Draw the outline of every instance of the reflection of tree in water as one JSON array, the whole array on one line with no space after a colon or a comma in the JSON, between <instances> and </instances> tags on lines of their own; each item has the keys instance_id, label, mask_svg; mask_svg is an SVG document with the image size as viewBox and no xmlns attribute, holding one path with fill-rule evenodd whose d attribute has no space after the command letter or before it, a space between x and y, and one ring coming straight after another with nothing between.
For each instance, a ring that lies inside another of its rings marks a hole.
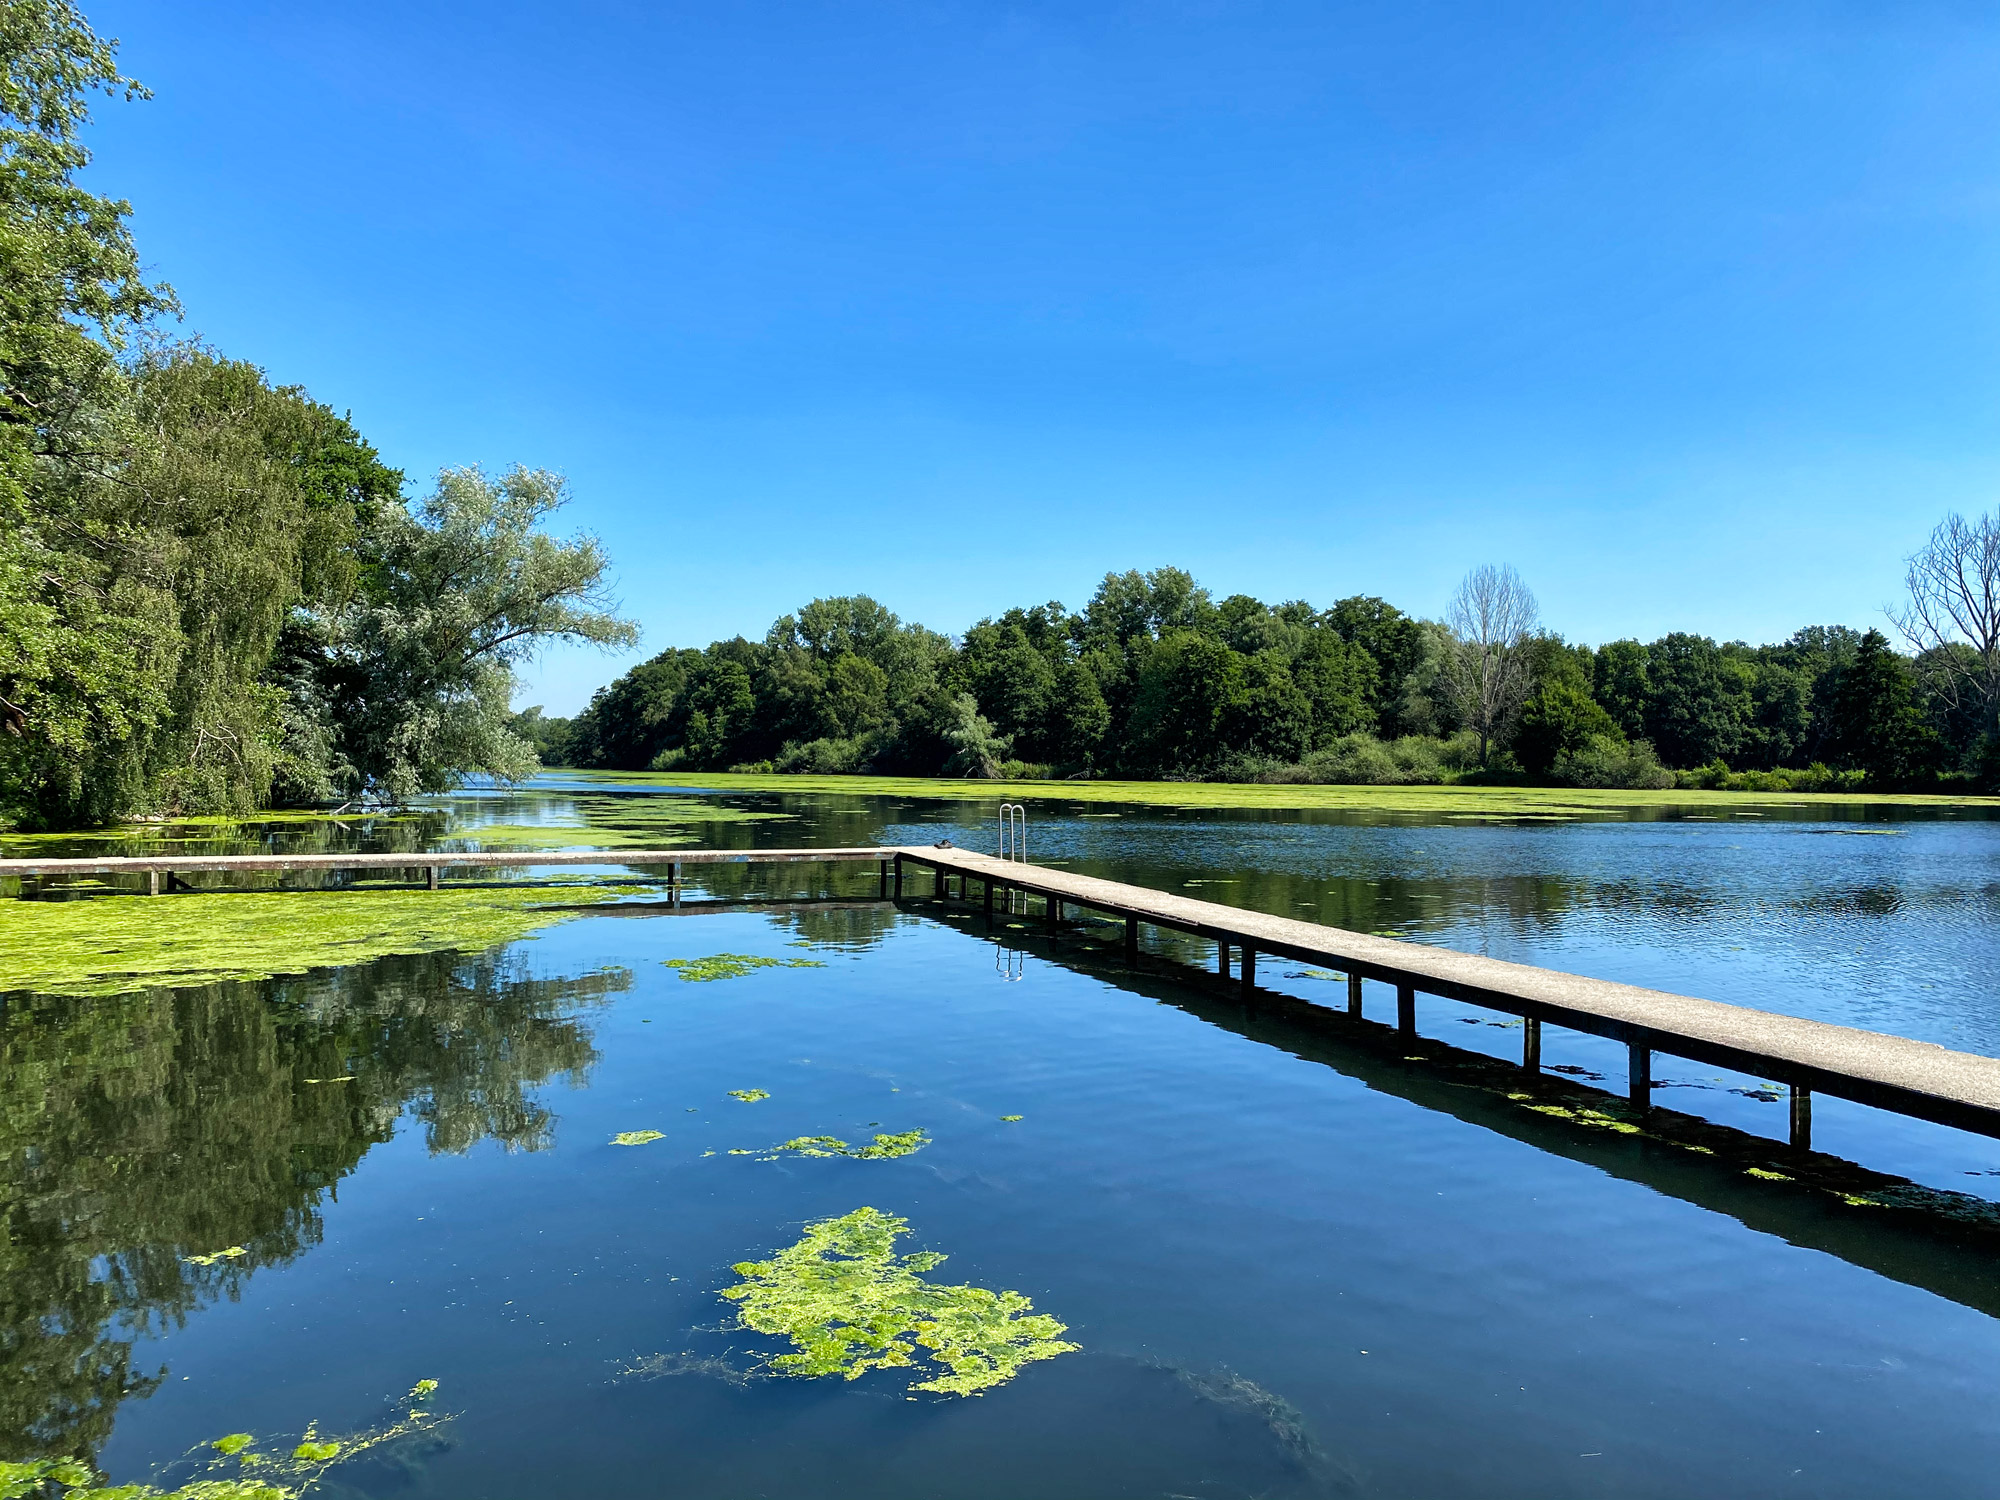
<instances>
[{"instance_id":1,"label":"reflection of tree in water","mask_svg":"<svg viewBox=\"0 0 2000 1500\"><path fill-rule=\"evenodd\" d=\"M622 969L570 979L535 979L517 959L439 954L391 958L324 977L153 991L104 999L10 995L0 1011L0 1325L0 1458L95 1452L109 1434L119 1401L151 1390L158 1377L134 1369L132 1344L222 1295L234 1297L255 1266L287 1261L321 1238L321 1195L356 1165L410 1107L424 1120L431 1150L460 1152L485 1139L529 1151L551 1144L554 1118L529 1092L559 1074L579 1079L598 1057L575 1008L630 984ZM234 1246L247 1254L200 1267L183 1258Z\"/></svg>"}]
</instances>

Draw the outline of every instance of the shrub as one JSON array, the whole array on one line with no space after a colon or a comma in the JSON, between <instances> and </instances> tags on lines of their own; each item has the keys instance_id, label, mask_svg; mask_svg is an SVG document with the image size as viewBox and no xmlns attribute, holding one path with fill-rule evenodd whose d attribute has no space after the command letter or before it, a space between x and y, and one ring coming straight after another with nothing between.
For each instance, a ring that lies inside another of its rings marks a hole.
<instances>
[{"instance_id":1,"label":"shrub","mask_svg":"<svg viewBox=\"0 0 2000 1500\"><path fill-rule=\"evenodd\" d=\"M1650 743L1644 740L1629 742L1617 735L1593 734L1577 749L1557 754L1551 776L1559 784L1580 787L1614 789L1663 789L1676 785L1675 775L1660 764Z\"/></svg>"}]
</instances>

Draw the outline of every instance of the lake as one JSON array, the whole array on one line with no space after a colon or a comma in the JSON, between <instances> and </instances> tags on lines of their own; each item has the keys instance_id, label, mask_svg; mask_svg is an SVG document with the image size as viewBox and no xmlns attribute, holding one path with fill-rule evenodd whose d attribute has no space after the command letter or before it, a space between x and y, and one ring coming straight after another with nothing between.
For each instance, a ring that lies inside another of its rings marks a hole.
<instances>
[{"instance_id":1,"label":"lake","mask_svg":"<svg viewBox=\"0 0 2000 1500\"><path fill-rule=\"evenodd\" d=\"M1549 1028L1546 1085L1524 1086L1508 1018L1426 998L1418 1048L1331 1012L1345 989L1296 966L1266 965L1254 1004L1202 974L1212 948L1160 935L1135 967L1086 924L1051 942L1025 917L987 929L965 908L875 903L873 869L698 868L682 914L635 897L486 953L397 956L301 976L85 999L14 993L5 1004L5 1330L0 1332L0 1439L10 1456L90 1451L116 1480L185 1478L173 1461L207 1437L350 1432L394 1418L393 1396L428 1378L449 1421L330 1471L326 1492L439 1496L1383 1496L1990 1495L2000 1451L1999 1143L1818 1099L1818 1177L1787 1159L1781 1091L1661 1057L1656 1102L1709 1134L1636 1131L1590 1102L1623 1091L1623 1049ZM1520 822L1049 805L1031 809L1035 861L1330 923L1985 1051L2000 1051L2000 825L1977 817L1759 808L1760 817ZM808 1378L772 1366L788 1337L741 1326L736 1291L827 1223L887 1223L907 1287L1018 1292L1059 1325L1034 1360L966 1395L930 1389L944 1369L912 1334L908 1365ZM355 826L370 848L524 836L656 848L668 837L737 847L936 842L994 846L983 803L782 794L714 797L551 775L524 792L466 793L421 820ZM703 900L825 898L762 911L702 910Z\"/></svg>"}]
</instances>

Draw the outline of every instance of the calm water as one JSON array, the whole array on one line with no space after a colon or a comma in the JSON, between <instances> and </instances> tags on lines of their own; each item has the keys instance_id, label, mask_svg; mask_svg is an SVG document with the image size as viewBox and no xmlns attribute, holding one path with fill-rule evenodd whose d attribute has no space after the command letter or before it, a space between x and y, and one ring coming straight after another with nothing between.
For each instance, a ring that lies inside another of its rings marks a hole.
<instances>
[{"instance_id":1,"label":"calm water","mask_svg":"<svg viewBox=\"0 0 2000 1500\"><path fill-rule=\"evenodd\" d=\"M1277 966L1256 1006L1191 971L1207 950L1168 943L1131 971L1083 935L1057 943L914 903L891 909L585 916L491 955L394 959L308 978L91 1001L15 996L6 1003L0 1441L8 1452L94 1449L115 1478L136 1478L217 1433L356 1427L421 1376L442 1381L446 1442L338 1473L367 1495L797 1497L1992 1495L2000 1462L2000 1223L1965 1196L1866 1208L1748 1170L1784 1111L1755 1081L1661 1061L1660 1103L1719 1122L1712 1156L1535 1109L1507 1064L1520 1033L1465 1007L1425 1001L1421 1061L1386 1034L1284 999L1336 999L1325 981ZM1289 914L1999 1052L1995 927L2000 825L1969 820L1404 825L1091 807L1036 810L1036 859ZM950 1255L933 1279L1024 1291L1082 1347L978 1399L910 1397L897 1371L849 1382L747 1377L781 1342L729 1329L731 1265L790 1245L805 1223L869 1205L910 1220L910 1247ZM992 842L981 806L772 797L729 802L784 818L693 828L721 843ZM1867 1167L1966 1195L1999 1182L2000 1145L1819 1100L1818 1143ZM921 1129L933 1144L900 1161L764 1160L727 1153L805 1135ZM545 793L458 800L454 824L621 818L623 803ZM1549 1032L1552 1081L1623 1091L1622 1053ZM720 952L823 962L692 984L663 962ZM724 871L716 896L803 894L805 871ZM237 1243L245 1257L200 1268L181 1257ZM630 1149L609 1138L645 1128L664 1138Z\"/></svg>"}]
</instances>

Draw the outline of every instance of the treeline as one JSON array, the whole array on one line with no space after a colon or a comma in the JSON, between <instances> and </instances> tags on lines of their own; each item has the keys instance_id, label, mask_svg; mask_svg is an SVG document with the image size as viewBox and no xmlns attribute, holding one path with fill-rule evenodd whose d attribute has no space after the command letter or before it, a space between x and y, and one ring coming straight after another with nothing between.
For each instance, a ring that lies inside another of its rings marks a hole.
<instances>
[{"instance_id":1,"label":"treeline","mask_svg":"<svg viewBox=\"0 0 2000 1500\"><path fill-rule=\"evenodd\" d=\"M546 719L535 709L516 722L552 763L611 768L1353 782L1520 780L1584 786L1927 787L1992 783L1993 727L1938 662L1901 656L1879 632L1813 626L1776 645L1752 646L1683 633L1588 648L1537 628L1533 599L1510 572L1482 569L1466 581L1446 622L1419 620L1376 597L1345 598L1322 610L1298 601L1271 606L1242 594L1216 601L1184 570L1109 574L1082 611L1044 603L979 621L960 640L905 622L868 597L820 599L777 621L760 642L739 638L659 654L600 691L574 721Z\"/></svg>"},{"instance_id":2,"label":"treeline","mask_svg":"<svg viewBox=\"0 0 2000 1500\"><path fill-rule=\"evenodd\" d=\"M531 748L507 724L513 662L551 636L624 644L635 637L597 597L605 561L595 541L554 542L538 526L563 500L559 480L523 469L494 480L473 469L448 470L420 502L349 421L299 388L273 385L259 369L193 342L166 342L160 325L180 312L171 288L146 279L126 223L131 208L79 185L91 96L144 96L68 0L8 0L0 40L0 821L69 828L135 814L243 811L269 804L406 797L478 772L524 775L537 765Z\"/></svg>"}]
</instances>

